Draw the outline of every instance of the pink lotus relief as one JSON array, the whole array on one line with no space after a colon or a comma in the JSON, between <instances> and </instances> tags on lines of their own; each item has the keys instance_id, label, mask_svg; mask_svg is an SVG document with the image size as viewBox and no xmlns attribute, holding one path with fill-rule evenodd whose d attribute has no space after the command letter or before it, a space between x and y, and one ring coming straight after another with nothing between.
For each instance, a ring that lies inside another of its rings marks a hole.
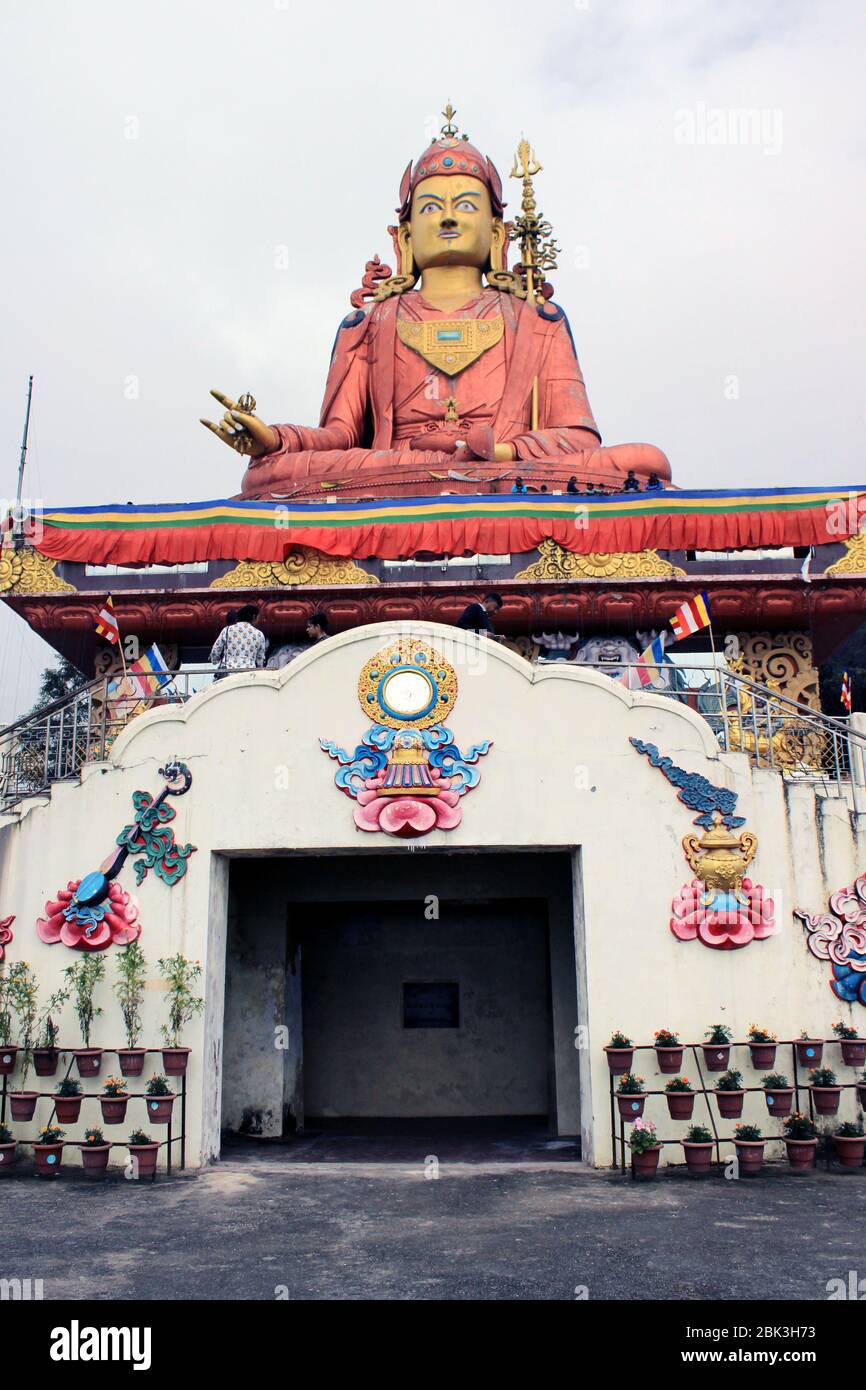
<instances>
[{"instance_id":1,"label":"pink lotus relief","mask_svg":"<svg viewBox=\"0 0 866 1390\"><path fill-rule=\"evenodd\" d=\"M5 947L13 940L13 933L11 929L11 925L16 917L12 915L0 920L0 962L5 958Z\"/></svg>"},{"instance_id":2,"label":"pink lotus relief","mask_svg":"<svg viewBox=\"0 0 866 1390\"><path fill-rule=\"evenodd\" d=\"M358 791L354 819L359 830L370 832L381 832L404 838L419 837L435 829L448 830L456 828L462 821L459 793L451 789L451 779L442 776L439 769L430 767L429 776L439 792L435 797L389 796L380 795L380 790L385 784L388 774L387 767L365 782L363 790Z\"/></svg>"},{"instance_id":3,"label":"pink lotus relief","mask_svg":"<svg viewBox=\"0 0 866 1390\"><path fill-rule=\"evenodd\" d=\"M774 933L776 928L773 899L764 895L764 888L743 877L738 892L728 892L718 889L709 890L699 879L693 879L690 884L684 885L673 902L670 929L680 941L700 939L703 944L714 949L731 950L740 948Z\"/></svg>"},{"instance_id":4,"label":"pink lotus relief","mask_svg":"<svg viewBox=\"0 0 866 1390\"><path fill-rule=\"evenodd\" d=\"M142 927L139 918L139 903L115 881L109 885L107 899L101 906L94 909L78 908L73 899L81 879L70 881L66 888L59 891L56 900L48 901L45 906L46 918L37 920L37 935L46 944L63 944L74 949L93 951L105 949L111 944L126 945L139 937Z\"/></svg>"}]
</instances>

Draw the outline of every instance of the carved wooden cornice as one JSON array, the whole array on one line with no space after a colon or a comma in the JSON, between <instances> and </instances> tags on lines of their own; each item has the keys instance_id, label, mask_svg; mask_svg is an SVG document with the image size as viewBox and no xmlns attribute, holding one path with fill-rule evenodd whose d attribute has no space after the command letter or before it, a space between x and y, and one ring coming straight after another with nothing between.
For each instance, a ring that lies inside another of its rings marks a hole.
<instances>
[{"instance_id":1,"label":"carved wooden cornice","mask_svg":"<svg viewBox=\"0 0 866 1390\"><path fill-rule=\"evenodd\" d=\"M685 571L664 560L653 549L630 553L614 553L592 552L585 554L576 554L566 550L553 540L545 540L538 547L539 559L517 574L514 580L543 581L622 578L626 579L684 577Z\"/></svg>"}]
</instances>

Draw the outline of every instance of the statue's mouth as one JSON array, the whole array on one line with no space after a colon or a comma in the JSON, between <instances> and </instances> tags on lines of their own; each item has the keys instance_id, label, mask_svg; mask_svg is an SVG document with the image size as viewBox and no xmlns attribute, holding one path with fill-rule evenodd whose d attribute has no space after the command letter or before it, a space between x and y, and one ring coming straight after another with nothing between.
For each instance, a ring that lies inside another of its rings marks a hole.
<instances>
[{"instance_id":1,"label":"statue's mouth","mask_svg":"<svg viewBox=\"0 0 866 1390\"><path fill-rule=\"evenodd\" d=\"M461 234L459 230L442 230L438 235L440 239L449 240L458 239Z\"/></svg>"}]
</instances>

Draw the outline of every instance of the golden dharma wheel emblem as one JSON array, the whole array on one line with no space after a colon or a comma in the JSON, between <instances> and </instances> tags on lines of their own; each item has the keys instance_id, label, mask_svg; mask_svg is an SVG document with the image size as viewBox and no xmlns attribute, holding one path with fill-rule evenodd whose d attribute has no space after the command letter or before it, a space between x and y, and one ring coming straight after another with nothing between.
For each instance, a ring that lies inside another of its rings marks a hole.
<instances>
[{"instance_id":1,"label":"golden dharma wheel emblem","mask_svg":"<svg viewBox=\"0 0 866 1390\"><path fill-rule=\"evenodd\" d=\"M363 712L372 722L393 729L402 729L410 725L416 729L429 728L445 721L456 703L458 687L456 674L453 667L436 648L422 640L400 638L379 651L362 669L358 686L358 698Z\"/></svg>"}]
</instances>

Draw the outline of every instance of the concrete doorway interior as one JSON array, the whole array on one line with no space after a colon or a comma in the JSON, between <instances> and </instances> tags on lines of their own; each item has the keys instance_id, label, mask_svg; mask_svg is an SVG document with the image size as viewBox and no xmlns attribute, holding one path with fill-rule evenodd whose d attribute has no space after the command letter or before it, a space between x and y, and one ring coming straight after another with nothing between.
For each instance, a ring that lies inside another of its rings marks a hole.
<instances>
[{"instance_id":1,"label":"concrete doorway interior","mask_svg":"<svg viewBox=\"0 0 866 1390\"><path fill-rule=\"evenodd\" d=\"M573 1159L579 1142L580 1100L575 1032L578 1022L573 851L428 851L235 858L230 871L222 1089L223 1154L253 1140L256 1148L282 1146L287 1157L321 1160L415 1157L435 1140L436 1152L447 1157L534 1157L554 1149Z\"/></svg>"}]
</instances>

